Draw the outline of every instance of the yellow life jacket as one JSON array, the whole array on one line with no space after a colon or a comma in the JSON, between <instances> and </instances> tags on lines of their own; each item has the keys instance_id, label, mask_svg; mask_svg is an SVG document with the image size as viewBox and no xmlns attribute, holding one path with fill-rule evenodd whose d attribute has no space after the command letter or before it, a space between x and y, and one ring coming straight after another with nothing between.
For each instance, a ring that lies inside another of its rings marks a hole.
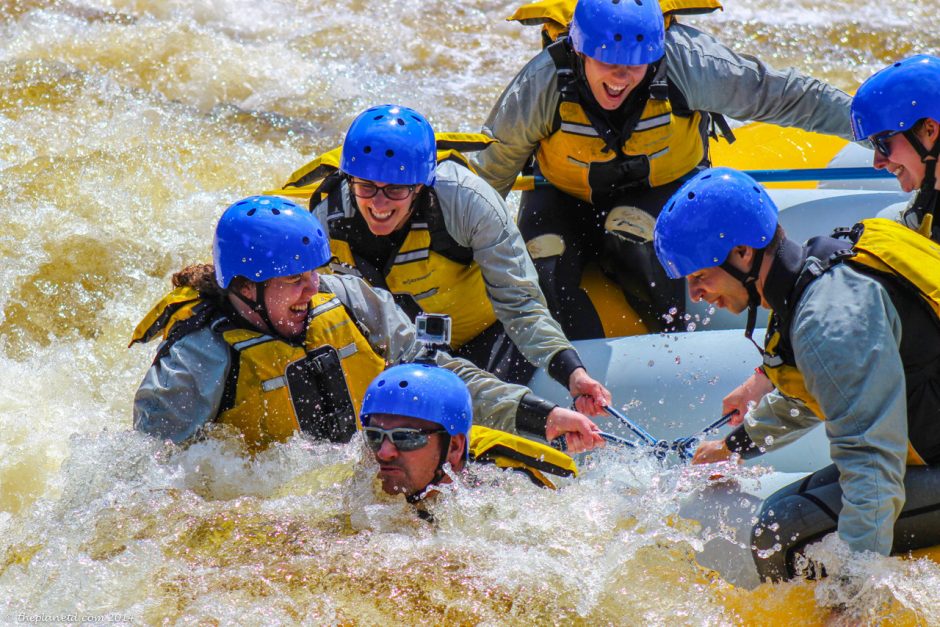
<instances>
[{"instance_id":1,"label":"yellow life jacket","mask_svg":"<svg viewBox=\"0 0 940 627\"><path fill-rule=\"evenodd\" d=\"M764 370L777 389L786 396L800 400L820 419L826 418L816 398L807 390L804 379L797 367L790 340L790 322L792 313L805 289L813 280L838 263L844 262L882 283L889 292L901 319L904 336L916 337L925 350L933 350L940 353L940 245L891 220L876 218L864 220L850 230L837 231L836 235L851 239L816 238L804 249L803 260L810 256L822 261L811 269L793 268L788 278L780 281L780 290L786 294L787 306L778 306L773 310L764 349ZM940 424L916 424L909 420L909 465L923 465L925 458L935 461L940 445ZM912 323L912 309L921 302L927 305L932 315L931 323L925 325ZM908 393L908 416L919 414L918 400ZM940 356L933 367L940 368ZM909 393L913 382L907 380ZM907 356L902 352L902 362Z\"/></svg>"},{"instance_id":2,"label":"yellow life jacket","mask_svg":"<svg viewBox=\"0 0 940 627\"><path fill-rule=\"evenodd\" d=\"M319 293L313 297L304 341L301 346L251 329L235 326L218 307L191 288L183 287L175 290L159 302L136 328L131 343L146 342L162 332L165 341L157 355L157 360L168 352L172 343L189 333L208 325L221 336L231 348L232 360L216 422L232 426L243 435L249 451L259 451L274 442L287 440L299 429L316 437L347 442L360 426L357 418L368 383L384 369L385 362L372 348L345 306L333 294Z\"/></svg>"},{"instance_id":3,"label":"yellow life jacket","mask_svg":"<svg viewBox=\"0 0 940 627\"><path fill-rule=\"evenodd\" d=\"M554 489L556 486L546 474L564 477L577 476L577 467L573 459L564 453L544 444L505 432L475 425L471 427L469 447L471 461L478 463L491 463L500 468L510 468L524 472L537 484Z\"/></svg>"},{"instance_id":4,"label":"yellow life jacket","mask_svg":"<svg viewBox=\"0 0 940 627\"><path fill-rule=\"evenodd\" d=\"M600 205L608 198L620 194L619 189L626 184L653 187L668 184L688 174L707 160L708 120L703 120L703 114L697 111L681 116L674 113L671 101L665 97L657 98L650 95L629 138L613 150L597 130L598 123L578 101L562 99L558 109L559 129L539 143L536 156L542 175L554 186L565 193L587 202ZM567 46L567 42L561 41L552 46Z\"/></svg>"},{"instance_id":5,"label":"yellow life jacket","mask_svg":"<svg viewBox=\"0 0 940 627\"><path fill-rule=\"evenodd\" d=\"M452 347L457 350L496 322L496 316L478 265L473 259L472 249L458 245L447 233L434 189L427 189L428 202L418 206L406 227L407 231L401 244L391 249L384 267L378 268L358 253L356 242L375 237L359 217L347 218L343 216L340 187L329 196L330 214L327 223L334 260L330 267L332 272L357 274L373 286L390 290L399 306L413 319L420 311L450 315L452 322Z\"/></svg>"},{"instance_id":6,"label":"yellow life jacket","mask_svg":"<svg viewBox=\"0 0 940 627\"><path fill-rule=\"evenodd\" d=\"M540 0L520 6L506 21L516 21L528 25L542 25L543 41L547 45L568 33L568 26L572 19L577 0ZM664 15L665 24L667 28L674 23L677 15L690 15L708 13L724 8L718 0L660 0L660 7Z\"/></svg>"},{"instance_id":7,"label":"yellow life jacket","mask_svg":"<svg viewBox=\"0 0 940 627\"><path fill-rule=\"evenodd\" d=\"M661 187L688 174L708 160L708 137L715 134L716 126L730 143L734 137L723 117L717 114L688 110L683 98L666 80L667 59L659 61L642 111L625 123L625 128L611 128L606 113L582 105L580 93L584 88L578 75L579 59L566 38L556 39L566 32L576 2L569 0L550 0L526 5L508 19L530 24L542 24L548 50L556 67L558 86L561 96L556 118L557 130L539 143L536 155L541 174L555 187L572 196L599 206L613 206L634 187ZM675 14L711 12L722 7L714 0L664 0L660 5L667 17L667 26L673 23Z\"/></svg>"}]
</instances>

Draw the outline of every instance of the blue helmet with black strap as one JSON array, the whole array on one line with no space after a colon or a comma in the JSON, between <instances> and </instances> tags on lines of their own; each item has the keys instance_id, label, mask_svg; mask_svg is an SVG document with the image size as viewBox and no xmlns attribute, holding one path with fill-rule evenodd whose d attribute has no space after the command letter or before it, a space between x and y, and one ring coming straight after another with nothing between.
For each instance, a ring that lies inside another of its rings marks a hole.
<instances>
[{"instance_id":1,"label":"blue helmet with black strap","mask_svg":"<svg viewBox=\"0 0 940 627\"><path fill-rule=\"evenodd\" d=\"M467 444L464 454L466 459L469 454L469 434L472 424L472 402L466 385L454 372L431 364L410 363L395 366L381 373L370 383L363 400L360 416L362 426L369 426L372 416L380 414L396 415L424 420L442 426L450 436L464 434Z\"/></svg>"},{"instance_id":2,"label":"blue helmet with black strap","mask_svg":"<svg viewBox=\"0 0 940 627\"><path fill-rule=\"evenodd\" d=\"M763 250L771 241L778 223L778 208L762 186L744 172L722 167L702 171L680 187L666 204L658 217L654 231L654 246L658 259L671 279L681 278L701 269L721 265L735 246L744 245Z\"/></svg>"},{"instance_id":3,"label":"blue helmet with black strap","mask_svg":"<svg viewBox=\"0 0 940 627\"><path fill-rule=\"evenodd\" d=\"M213 258L217 283L226 290L234 278L240 276L257 283L276 277L297 275L321 267L331 259L328 237L316 217L307 210L286 199L272 196L252 196L234 203L224 211L216 226L213 244Z\"/></svg>"},{"instance_id":4,"label":"blue helmet with black strap","mask_svg":"<svg viewBox=\"0 0 940 627\"><path fill-rule=\"evenodd\" d=\"M657 0L578 0L569 30L572 46L576 51L603 63L634 66L654 63L664 56L665 27L663 13Z\"/></svg>"},{"instance_id":5,"label":"blue helmet with black strap","mask_svg":"<svg viewBox=\"0 0 940 627\"><path fill-rule=\"evenodd\" d=\"M431 126L424 116L409 107L387 104L367 109L354 120L346 134L342 149L340 169L345 174L366 180L389 184L410 185L422 184L430 186L434 184L437 162L435 134Z\"/></svg>"},{"instance_id":6,"label":"blue helmet with black strap","mask_svg":"<svg viewBox=\"0 0 940 627\"><path fill-rule=\"evenodd\" d=\"M677 279L706 268L719 267L740 282L748 292L748 315L744 335L751 339L756 322L757 309L761 300L756 284L766 248L772 243L778 224L778 208L762 186L746 173L729 168L723 167L703 170L680 187L660 212L654 230L654 249L669 278ZM748 271L741 270L730 263L729 256L734 247L744 245L756 250Z\"/></svg>"},{"instance_id":7,"label":"blue helmet with black strap","mask_svg":"<svg viewBox=\"0 0 940 627\"><path fill-rule=\"evenodd\" d=\"M940 122L940 57L922 54L901 60L879 71L870 77L860 86L851 103L851 120L855 140L862 140L881 133L908 131L922 118L931 118Z\"/></svg>"}]
</instances>

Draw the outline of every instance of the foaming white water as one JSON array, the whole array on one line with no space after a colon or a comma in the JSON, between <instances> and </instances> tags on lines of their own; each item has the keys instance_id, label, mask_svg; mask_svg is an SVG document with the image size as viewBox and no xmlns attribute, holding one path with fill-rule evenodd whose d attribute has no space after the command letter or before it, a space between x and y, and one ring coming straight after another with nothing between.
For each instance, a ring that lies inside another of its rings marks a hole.
<instances>
[{"instance_id":1,"label":"foaming white water","mask_svg":"<svg viewBox=\"0 0 940 627\"><path fill-rule=\"evenodd\" d=\"M276 186L317 152L335 146L355 113L377 102L403 102L426 112L440 130L476 130L505 84L539 46L537 29L504 22L515 2L482 0L462 4L423 2L249 2L245 0L65 2L24 0L0 3L0 431L0 597L5 618L23 613L120 612L135 622L291 623L296 622L566 622L731 624L751 605L770 607L756 622L774 616L795 587L773 586L768 598L737 595L693 565L692 552L706 540L677 515L680 498L705 484L706 478L691 471L662 470L650 460L611 450L587 460L581 476L556 492L538 491L522 478L482 469L480 488L448 491L435 507L436 526L420 522L403 502L376 495L358 447L336 447L297 440L248 461L229 443L203 442L181 452L130 432L130 401L155 347L126 348L132 328L169 286L168 275L188 263L208 259L211 230L221 209L237 198ZM919 46L937 53L924 3L768 3L731 2L724 13L693 20L740 49L796 66L850 88L871 71ZM891 569L871 571L876 587L888 590L898 608L932 619L938 611L936 571L931 563L883 560ZM812 593L808 620L824 617ZM871 610L862 599L848 604L862 612Z\"/></svg>"}]
</instances>

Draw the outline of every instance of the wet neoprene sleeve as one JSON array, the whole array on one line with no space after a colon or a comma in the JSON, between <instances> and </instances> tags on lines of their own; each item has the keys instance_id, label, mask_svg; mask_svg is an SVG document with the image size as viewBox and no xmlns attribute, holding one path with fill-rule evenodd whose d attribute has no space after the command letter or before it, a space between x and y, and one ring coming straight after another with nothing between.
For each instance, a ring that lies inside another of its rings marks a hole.
<instances>
[{"instance_id":1,"label":"wet neoprene sleeve","mask_svg":"<svg viewBox=\"0 0 940 627\"><path fill-rule=\"evenodd\" d=\"M558 406L531 393L525 395L520 402L516 414L516 428L521 431L525 431L545 439L546 424L549 413Z\"/></svg>"},{"instance_id":2,"label":"wet neoprene sleeve","mask_svg":"<svg viewBox=\"0 0 940 627\"><path fill-rule=\"evenodd\" d=\"M553 356L549 365L548 372L551 377L566 388L568 387L571 374L578 368L583 368L584 366L576 350L572 349L561 350Z\"/></svg>"}]
</instances>

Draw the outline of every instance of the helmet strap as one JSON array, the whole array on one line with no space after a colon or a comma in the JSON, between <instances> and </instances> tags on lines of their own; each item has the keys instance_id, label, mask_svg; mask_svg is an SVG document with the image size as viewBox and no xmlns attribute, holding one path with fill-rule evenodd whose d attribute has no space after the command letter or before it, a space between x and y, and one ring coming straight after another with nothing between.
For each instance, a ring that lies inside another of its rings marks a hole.
<instances>
[{"instance_id":1,"label":"helmet strap","mask_svg":"<svg viewBox=\"0 0 940 627\"><path fill-rule=\"evenodd\" d=\"M735 267L726 259L719 267L741 283L748 292L748 316L744 335L763 353L763 349L753 340L752 335L756 325L757 311L761 301L756 285L766 248L756 249L751 267L747 272L743 271Z\"/></svg>"},{"instance_id":2,"label":"helmet strap","mask_svg":"<svg viewBox=\"0 0 940 627\"><path fill-rule=\"evenodd\" d=\"M921 162L925 164L925 170L924 177L913 206L911 208L919 220L923 220L927 214L933 215L936 221L936 209L938 202L938 191L936 187L937 180L936 175L937 166L940 155L940 137L935 140L933 146L928 150L917 137L914 131L912 129L901 132L921 158Z\"/></svg>"},{"instance_id":3,"label":"helmet strap","mask_svg":"<svg viewBox=\"0 0 940 627\"><path fill-rule=\"evenodd\" d=\"M254 300L248 298L242 294L237 290L225 290L229 293L233 295L261 317L262 320L272 334L276 333L274 326L269 316L264 298L265 282L256 282L256 299Z\"/></svg>"},{"instance_id":4,"label":"helmet strap","mask_svg":"<svg viewBox=\"0 0 940 627\"><path fill-rule=\"evenodd\" d=\"M451 435L445 432L444 444L441 448L440 458L434 474L430 482L420 489L409 495L406 499L408 503L414 504L423 500L428 490L431 486L439 483L444 478L445 474L443 467L447 460L451 439Z\"/></svg>"}]
</instances>

